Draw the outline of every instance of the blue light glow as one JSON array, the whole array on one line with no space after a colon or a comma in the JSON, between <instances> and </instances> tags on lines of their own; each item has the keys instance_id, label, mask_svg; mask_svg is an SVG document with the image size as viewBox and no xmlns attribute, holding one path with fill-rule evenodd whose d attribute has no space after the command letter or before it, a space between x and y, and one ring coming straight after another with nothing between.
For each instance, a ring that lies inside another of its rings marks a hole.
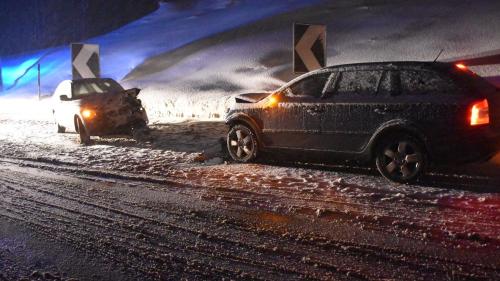
<instances>
[{"instance_id":1,"label":"blue light glow","mask_svg":"<svg viewBox=\"0 0 500 281\"><path fill-rule=\"evenodd\" d=\"M128 73L147 58L170 51L190 43L236 27L250 23L257 20L312 4L320 0L291 0L287 1L275 0L258 1L252 0L245 0L222 11L216 1L203 1L194 10L181 12L172 8L170 4L162 4L157 11L114 31L85 41L85 43L100 45L101 73L104 77L108 77L120 80ZM40 60L42 93L47 94L51 93L61 80L71 79L70 47L66 45L31 53L20 54L15 57L4 58L3 65L3 73L4 95L35 95L37 87L37 69L36 65L26 72L28 68ZM14 86L15 80L22 76Z\"/></svg>"},{"instance_id":2,"label":"blue light glow","mask_svg":"<svg viewBox=\"0 0 500 281\"><path fill-rule=\"evenodd\" d=\"M10 87L14 84L16 79L22 76L28 68L29 67L36 63L36 61L40 58L31 58L19 64L11 66L5 65L3 66L2 71L2 76L5 89Z\"/></svg>"}]
</instances>

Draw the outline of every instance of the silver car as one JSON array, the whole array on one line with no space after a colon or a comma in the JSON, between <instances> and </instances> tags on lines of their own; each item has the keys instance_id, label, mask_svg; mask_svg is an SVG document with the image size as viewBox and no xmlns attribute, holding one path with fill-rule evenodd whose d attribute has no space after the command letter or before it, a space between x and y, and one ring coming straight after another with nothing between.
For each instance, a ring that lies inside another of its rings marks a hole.
<instances>
[{"instance_id":1,"label":"silver car","mask_svg":"<svg viewBox=\"0 0 500 281\"><path fill-rule=\"evenodd\" d=\"M52 101L52 110L58 133L63 133L67 131L77 132L80 136L81 143L88 145L91 141L90 136L126 135L132 136L137 132L147 130L148 117L140 101L137 97L140 90L136 88L124 90L122 86L113 79L105 78L96 78L92 79L66 80L60 83L53 94Z\"/></svg>"}]
</instances>

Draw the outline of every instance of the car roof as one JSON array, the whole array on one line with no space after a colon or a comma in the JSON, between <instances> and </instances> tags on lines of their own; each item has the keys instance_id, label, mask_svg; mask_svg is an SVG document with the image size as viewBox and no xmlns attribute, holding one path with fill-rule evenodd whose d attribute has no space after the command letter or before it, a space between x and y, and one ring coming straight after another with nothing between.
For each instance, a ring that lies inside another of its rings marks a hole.
<instances>
[{"instance_id":1,"label":"car roof","mask_svg":"<svg viewBox=\"0 0 500 281\"><path fill-rule=\"evenodd\" d=\"M69 79L61 81L59 84L66 83L76 83L89 82L107 80L112 80L116 82L114 79L110 78L86 78L82 79L78 79L70 80Z\"/></svg>"},{"instance_id":2,"label":"car roof","mask_svg":"<svg viewBox=\"0 0 500 281\"><path fill-rule=\"evenodd\" d=\"M387 62L376 62L362 63L348 64L329 66L322 69L346 71L353 70L362 70L385 69L413 69L417 70L426 69L445 69L451 67L452 63L441 62L425 61L391 61Z\"/></svg>"},{"instance_id":3,"label":"car roof","mask_svg":"<svg viewBox=\"0 0 500 281\"><path fill-rule=\"evenodd\" d=\"M398 70L402 69L423 70L445 70L449 69L454 64L445 62L423 61L389 61L385 62L370 62L349 64L335 65L326 67L306 73L288 82L277 90L281 90L298 81L309 76L325 72L338 71L355 71L378 70Z\"/></svg>"},{"instance_id":4,"label":"car roof","mask_svg":"<svg viewBox=\"0 0 500 281\"><path fill-rule=\"evenodd\" d=\"M98 81L109 80L113 80L114 82L114 79L110 78L82 78L84 79L79 79L69 80L73 83L90 82Z\"/></svg>"}]
</instances>

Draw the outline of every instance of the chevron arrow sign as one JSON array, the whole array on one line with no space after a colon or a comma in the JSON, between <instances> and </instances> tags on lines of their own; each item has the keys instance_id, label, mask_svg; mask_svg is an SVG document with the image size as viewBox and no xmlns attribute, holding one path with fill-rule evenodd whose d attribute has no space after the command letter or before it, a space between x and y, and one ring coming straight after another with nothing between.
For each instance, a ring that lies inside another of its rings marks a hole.
<instances>
[{"instance_id":1,"label":"chevron arrow sign","mask_svg":"<svg viewBox=\"0 0 500 281\"><path fill-rule=\"evenodd\" d=\"M71 45L72 61L72 71L73 79L92 78L99 78L100 76L99 50L99 45L83 44L75 43Z\"/></svg>"},{"instance_id":2,"label":"chevron arrow sign","mask_svg":"<svg viewBox=\"0 0 500 281\"><path fill-rule=\"evenodd\" d=\"M294 47L293 68L295 73L303 73L318 69L326 66L326 25L315 25L294 23Z\"/></svg>"},{"instance_id":3,"label":"chevron arrow sign","mask_svg":"<svg viewBox=\"0 0 500 281\"><path fill-rule=\"evenodd\" d=\"M0 57L0 92L4 91L3 90L3 86L2 71L2 62Z\"/></svg>"}]
</instances>

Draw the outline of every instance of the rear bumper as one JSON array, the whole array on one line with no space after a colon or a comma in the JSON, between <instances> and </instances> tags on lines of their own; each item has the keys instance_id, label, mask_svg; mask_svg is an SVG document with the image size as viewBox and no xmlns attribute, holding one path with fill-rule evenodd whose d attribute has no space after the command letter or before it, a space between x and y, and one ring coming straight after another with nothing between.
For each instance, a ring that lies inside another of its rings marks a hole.
<instances>
[{"instance_id":1,"label":"rear bumper","mask_svg":"<svg viewBox=\"0 0 500 281\"><path fill-rule=\"evenodd\" d=\"M486 161L492 157L496 152L500 150L500 132L494 131L489 128L478 128L458 135L453 137L444 137L437 141L432 143L431 154L432 161L439 164L442 163L466 163Z\"/></svg>"}]
</instances>

